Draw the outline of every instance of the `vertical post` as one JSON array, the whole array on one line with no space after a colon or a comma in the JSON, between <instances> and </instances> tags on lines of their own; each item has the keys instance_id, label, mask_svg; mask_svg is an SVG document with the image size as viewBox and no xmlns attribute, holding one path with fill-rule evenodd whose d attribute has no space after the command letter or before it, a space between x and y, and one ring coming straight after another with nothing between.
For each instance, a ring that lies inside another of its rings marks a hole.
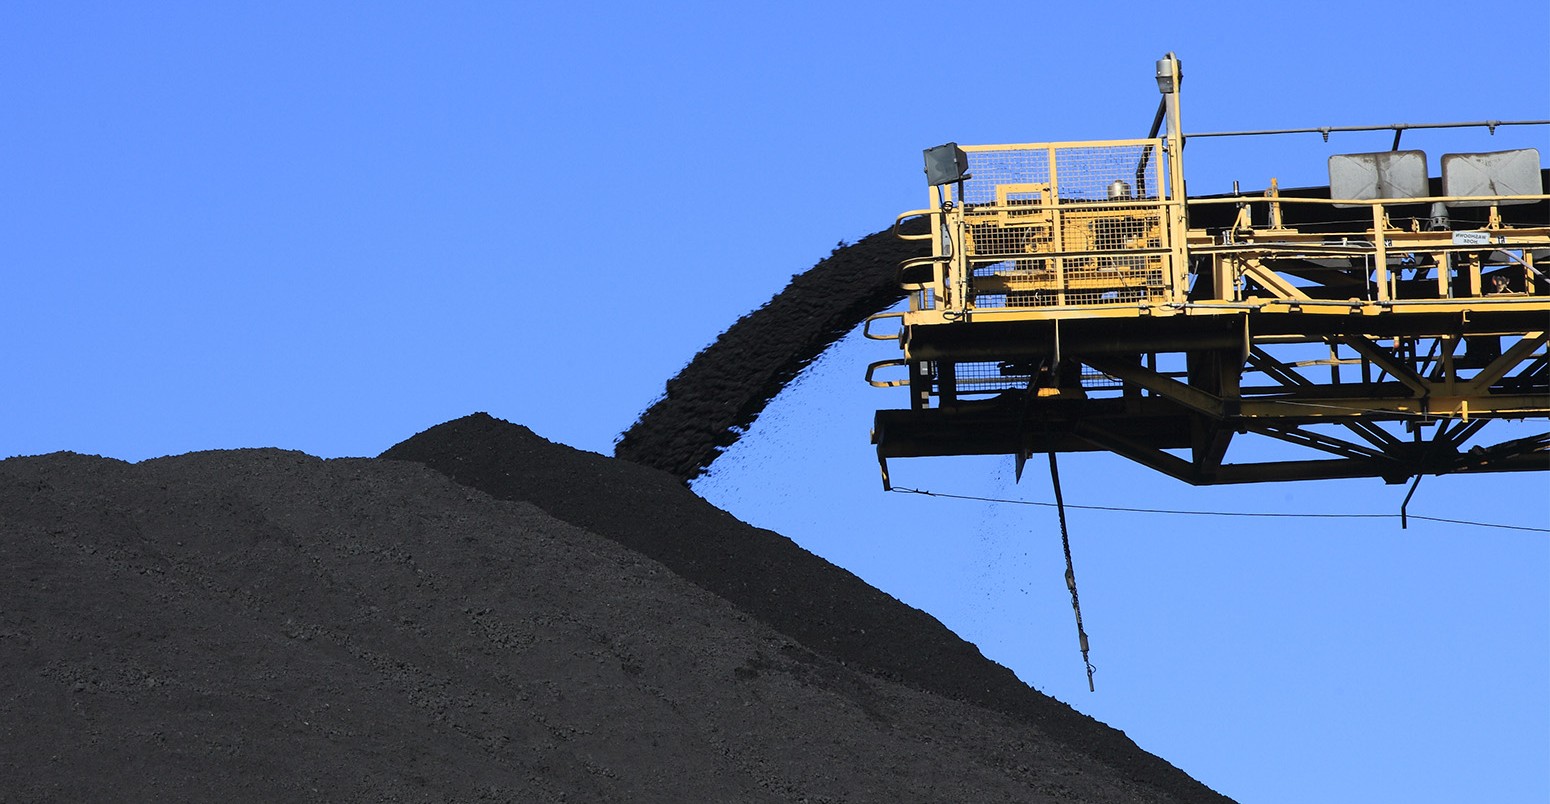
<instances>
[{"instance_id":1,"label":"vertical post","mask_svg":"<svg viewBox=\"0 0 1550 804\"><path fill-rule=\"evenodd\" d=\"M1064 228L1065 218L1061 203L1057 157L1057 149L1050 145L1046 150L1048 180L1050 189L1047 201L1051 210L1053 246L1057 254L1064 252L1067 247ZM1058 256L1052 259L1056 291L1055 304L1058 308L1066 305L1065 258Z\"/></svg>"},{"instance_id":2,"label":"vertical post","mask_svg":"<svg viewBox=\"0 0 1550 804\"><path fill-rule=\"evenodd\" d=\"M947 216L944 203L946 199L945 190L939 185L929 186L929 208L937 212L929 217L932 255L939 257L950 254L945 249L950 247L944 240L943 235L947 225ZM933 262L933 289L935 305L939 312L946 305L948 283L951 272L950 266L946 262L938 260Z\"/></svg>"},{"instance_id":3,"label":"vertical post","mask_svg":"<svg viewBox=\"0 0 1550 804\"><path fill-rule=\"evenodd\" d=\"M1180 89L1182 81L1182 67L1177 57L1171 52L1157 62L1156 76L1159 89L1166 100L1168 124L1165 145L1169 175L1168 222L1167 233L1171 265L1169 276L1170 302L1184 302L1187 280L1188 256L1186 248L1187 228L1186 201L1187 197L1183 161L1184 138L1180 114Z\"/></svg>"},{"instance_id":4,"label":"vertical post","mask_svg":"<svg viewBox=\"0 0 1550 804\"><path fill-rule=\"evenodd\" d=\"M1236 255L1222 254L1212 255L1213 271L1213 299L1221 301L1236 301L1236 279L1240 270L1240 264Z\"/></svg>"},{"instance_id":5,"label":"vertical post","mask_svg":"<svg viewBox=\"0 0 1550 804\"><path fill-rule=\"evenodd\" d=\"M970 265L965 236L962 205L957 205L944 217L948 222L947 230L950 238L951 258L949 264L951 268L950 287L952 306L959 310L961 316L967 317L970 306L968 296Z\"/></svg>"},{"instance_id":6,"label":"vertical post","mask_svg":"<svg viewBox=\"0 0 1550 804\"><path fill-rule=\"evenodd\" d=\"M1383 205L1379 203L1372 203L1373 233L1375 251L1374 282L1376 286L1376 300L1382 302L1391 300L1391 295L1389 291L1389 278L1387 266L1387 251L1385 222L1386 216Z\"/></svg>"},{"instance_id":7,"label":"vertical post","mask_svg":"<svg viewBox=\"0 0 1550 804\"><path fill-rule=\"evenodd\" d=\"M1442 342L1440 347L1443 377L1444 393L1450 397L1455 396L1457 392L1456 388L1458 381L1455 359L1455 354L1461 339L1459 335L1443 335L1438 338Z\"/></svg>"}]
</instances>

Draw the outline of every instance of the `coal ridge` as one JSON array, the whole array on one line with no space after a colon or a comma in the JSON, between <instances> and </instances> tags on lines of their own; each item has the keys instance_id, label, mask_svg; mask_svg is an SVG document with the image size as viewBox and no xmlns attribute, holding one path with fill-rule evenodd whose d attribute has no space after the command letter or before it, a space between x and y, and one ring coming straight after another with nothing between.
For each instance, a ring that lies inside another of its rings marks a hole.
<instances>
[{"instance_id":1,"label":"coal ridge","mask_svg":"<svg viewBox=\"0 0 1550 804\"><path fill-rule=\"evenodd\" d=\"M904 260L929 254L929 242L903 240L891 229L869 235L851 245L842 245L810 269L793 277L788 286L764 305L740 318L666 383L664 395L618 438L615 456L674 474L686 482L701 474L725 448L735 442L775 395L818 355L870 315L903 299L898 271ZM924 219L912 219L899 229L908 235L925 232Z\"/></svg>"},{"instance_id":2,"label":"coal ridge","mask_svg":"<svg viewBox=\"0 0 1550 804\"><path fill-rule=\"evenodd\" d=\"M634 550L551 517L530 504L497 500L412 462L369 459L322 460L299 453L262 449L189 454L134 464L66 453L0 461L0 795L7 801L601 801L892 802L896 801L1169 802L1184 800L1135 783L1017 719L871 676L809 650ZM534 444L519 472L541 472L545 463L563 478L652 490L643 468ZM617 519L664 513L671 503L640 510L614 509ZM686 493L671 477L655 475L672 492Z\"/></svg>"},{"instance_id":3,"label":"coal ridge","mask_svg":"<svg viewBox=\"0 0 1550 804\"><path fill-rule=\"evenodd\" d=\"M498 499L529 501L556 517L642 553L825 657L926 691L975 704L1031 723L1055 740L1099 759L1129 779L1185 801L1228 801L1167 762L1140 749L1122 733L1032 689L926 613L902 603L777 534L749 526L697 497L670 473L553 444L526 429L480 413L438 425L386 450L381 458L419 462Z\"/></svg>"}]
</instances>

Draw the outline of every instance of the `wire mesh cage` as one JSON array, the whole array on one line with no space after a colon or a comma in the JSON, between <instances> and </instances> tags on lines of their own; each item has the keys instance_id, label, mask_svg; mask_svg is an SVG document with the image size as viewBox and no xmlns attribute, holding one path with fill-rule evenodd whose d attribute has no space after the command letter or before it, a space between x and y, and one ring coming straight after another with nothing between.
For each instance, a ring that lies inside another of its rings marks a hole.
<instances>
[{"instance_id":1,"label":"wire mesh cage","mask_svg":"<svg viewBox=\"0 0 1550 804\"><path fill-rule=\"evenodd\" d=\"M1008 185L1050 185L1055 191L1055 197L1065 202L1098 202L1116 200L1163 200L1166 196L1163 176L1162 140L1128 140L1100 143L1058 143L1000 146L966 146L970 177L964 184L962 201L968 205L992 204L1002 200L997 189Z\"/></svg>"},{"instance_id":2,"label":"wire mesh cage","mask_svg":"<svg viewBox=\"0 0 1550 804\"><path fill-rule=\"evenodd\" d=\"M964 250L970 274L970 304L978 308L1127 304L1162 298L1166 294L1165 214L1160 140L1142 140L1100 144L1089 143L1000 146L969 150L970 179L963 189Z\"/></svg>"},{"instance_id":3,"label":"wire mesh cage","mask_svg":"<svg viewBox=\"0 0 1550 804\"><path fill-rule=\"evenodd\" d=\"M1096 370L1084 364L1081 368L1080 381L1082 388L1090 390L1113 390L1123 388L1123 383L1120 379Z\"/></svg>"},{"instance_id":4,"label":"wire mesh cage","mask_svg":"<svg viewBox=\"0 0 1550 804\"><path fill-rule=\"evenodd\" d=\"M959 396L981 393L997 393L1002 391L1024 389L1028 386L1030 376L1026 368L1002 362L960 362L953 365L956 389Z\"/></svg>"}]
</instances>

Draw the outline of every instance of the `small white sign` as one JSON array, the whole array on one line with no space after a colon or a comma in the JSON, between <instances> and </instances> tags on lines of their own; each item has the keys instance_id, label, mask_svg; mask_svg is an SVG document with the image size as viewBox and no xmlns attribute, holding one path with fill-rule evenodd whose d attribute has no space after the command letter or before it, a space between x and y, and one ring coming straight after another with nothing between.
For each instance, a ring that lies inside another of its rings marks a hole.
<instances>
[{"instance_id":1,"label":"small white sign","mask_svg":"<svg viewBox=\"0 0 1550 804\"><path fill-rule=\"evenodd\" d=\"M1452 233L1452 243L1456 245L1489 245L1491 241L1490 233L1478 231L1456 231Z\"/></svg>"}]
</instances>

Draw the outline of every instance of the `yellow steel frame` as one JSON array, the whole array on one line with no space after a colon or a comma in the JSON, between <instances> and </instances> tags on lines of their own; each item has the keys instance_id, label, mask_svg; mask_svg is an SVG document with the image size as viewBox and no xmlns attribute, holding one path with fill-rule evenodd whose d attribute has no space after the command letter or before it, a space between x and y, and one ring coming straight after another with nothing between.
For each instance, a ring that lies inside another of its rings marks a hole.
<instances>
[{"instance_id":1,"label":"yellow steel frame","mask_svg":"<svg viewBox=\"0 0 1550 804\"><path fill-rule=\"evenodd\" d=\"M931 206L898 218L928 218L932 255L907 262L900 273L910 301L897 336L903 359L879 361L867 371L872 385L910 387L910 410L879 411L874 434L886 478L888 457L1106 449L1198 484L1363 476L1399 480L1425 473L1550 469L1550 432L1485 446L1476 439L1487 420L1550 418L1550 277L1550 222L1502 214L1507 205L1546 204L1550 195L1456 196L1369 200L1287 197L1273 184L1265 194L1185 199L1177 91L1164 94L1169 125L1163 136L1148 139L968 146L970 178L931 189ZM1226 463L1228 444L1244 433L1259 435L1323 452L1323 460ZM1428 204L1488 206L1486 219L1455 230L1402 217ZM1348 221L1338 226L1286 226L1286 219ZM877 379L877 371L903 368L906 379ZM1232 223L1189 229L1194 217ZM1115 159L1143 154L1133 173Z\"/></svg>"},{"instance_id":2,"label":"yellow steel frame","mask_svg":"<svg viewBox=\"0 0 1550 804\"><path fill-rule=\"evenodd\" d=\"M924 326L981 321L1044 320L1067 318L1209 315L1246 310L1370 315L1411 312L1466 311L1484 306L1507 309L1547 309L1543 294L1531 293L1531 279L1542 275L1533 255L1550 247L1550 226L1505 226L1495 211L1489 224L1478 229L1426 231L1392 225L1389 212L1398 205L1550 201L1550 194L1498 196L1438 196L1395 201L1280 197L1274 194L1174 201L1060 201L1047 183L998 184L996 203L968 206L951 203L901 214L897 222L924 216L933 220L931 238L934 256L915 263L933 267L929 278L906 286L914 295L905 326ZM1217 235L1178 226L1174 209L1234 204L1245 223L1260 206L1276 221L1285 206L1369 207L1372 225L1347 231L1307 233L1289 227L1254 228L1246 223ZM1162 266L1166 289L1142 301L1067 305L1064 294L1082 285L1107 286L1100 277L1067 280L1072 265L1140 258ZM1372 263L1371 292L1340 299L1314 297L1300 289L1299 280L1312 280L1307 260L1365 259ZM1093 242L1096 227L1128 216L1145 215L1146 229L1122 247L1098 248ZM1435 296L1408 298L1397 290L1396 264L1413 264L1421 258L1437 288ZM1526 284L1523 291L1497 292L1482 285L1482 271L1507 259L1517 265ZM1013 289L1049 291L1053 303L988 307L975 304L978 295L998 295ZM1215 266L1210 294L1192 293L1190 263L1207 256ZM1004 146L1019 149L1128 145L1146 141L1089 142ZM1259 286L1251 295L1244 292L1245 278ZM1455 274L1467 283L1460 289L1449 281ZM965 146L970 154L998 148ZM1296 274L1283 272L1280 267L1296 262ZM976 270L985 266L1005 266L988 274ZM1006 232L1027 232L1021 241Z\"/></svg>"}]
</instances>

